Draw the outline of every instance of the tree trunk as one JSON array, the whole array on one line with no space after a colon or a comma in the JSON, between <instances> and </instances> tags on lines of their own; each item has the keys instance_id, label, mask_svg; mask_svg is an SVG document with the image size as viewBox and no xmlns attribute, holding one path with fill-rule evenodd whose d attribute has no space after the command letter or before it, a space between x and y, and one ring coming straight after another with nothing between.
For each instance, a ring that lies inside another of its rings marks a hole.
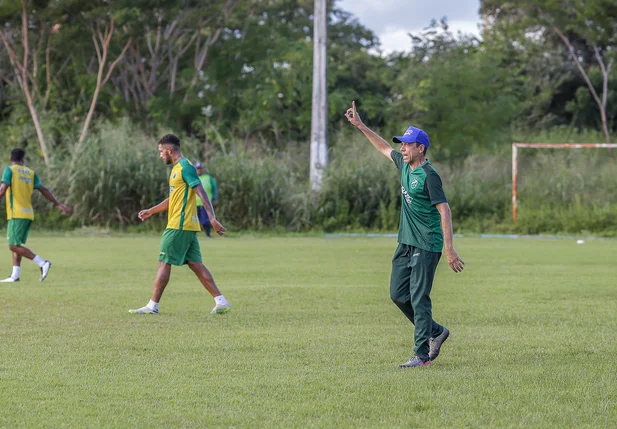
<instances>
[{"instance_id":1,"label":"tree trunk","mask_svg":"<svg viewBox=\"0 0 617 429\"><path fill-rule=\"evenodd\" d=\"M52 35L50 32L48 39L46 50L46 90L43 102L43 108L46 109L49 100L51 89L52 84L51 73L51 39Z\"/></svg>"},{"instance_id":2,"label":"tree trunk","mask_svg":"<svg viewBox=\"0 0 617 429\"><path fill-rule=\"evenodd\" d=\"M579 71L586 83L591 93L599 108L603 131L606 143L610 143L610 132L608 128L606 110L608 74L612 65L612 60L609 64L609 70L607 70L596 46L594 46L596 53L596 58L602 70L604 79L603 96L603 100L600 99L589 77L576 54L575 50L568 37L562 32L562 31L552 24L552 27L555 32L562 40L566 46ZM614 155L612 149L608 147L608 151L611 157L614 161Z\"/></svg>"},{"instance_id":3,"label":"tree trunk","mask_svg":"<svg viewBox=\"0 0 617 429\"><path fill-rule=\"evenodd\" d=\"M50 161L49 158L47 146L45 139L38 117L36 109L29 90L26 83L24 90L27 102L35 128L40 144L44 160L46 166L49 166Z\"/></svg>"},{"instance_id":4,"label":"tree trunk","mask_svg":"<svg viewBox=\"0 0 617 429\"><path fill-rule=\"evenodd\" d=\"M129 39L121 52L114 62L110 64L105 77L103 75L106 63L109 48L114 31L114 17L108 27L107 24L103 35L97 23L96 29L92 28L93 41L95 45L96 50L99 61L99 65L97 75L97 80L94 93L90 105L77 145L76 154L81 150L87 134L96 106L101 88L109 79L113 70L117 64L122 58L130 46L132 39ZM99 48L97 36L101 43L101 47Z\"/></svg>"},{"instance_id":5,"label":"tree trunk","mask_svg":"<svg viewBox=\"0 0 617 429\"><path fill-rule=\"evenodd\" d=\"M604 61L600 52L597 46L594 46L594 51L596 59L601 69L603 80L602 105L601 114L601 118L606 141L608 145L610 142L610 133L608 127L606 111L608 96L608 81L611 70L613 63L613 58L609 62L605 67Z\"/></svg>"},{"instance_id":6,"label":"tree trunk","mask_svg":"<svg viewBox=\"0 0 617 429\"><path fill-rule=\"evenodd\" d=\"M17 57L15 51L4 34L0 30L0 36L9 55L9 58L15 72L18 82L24 93L26 100L37 135L45 164L49 165L49 156L47 146L42 128L38 116L35 104L29 88L29 76L28 72L29 54L28 31L28 21L26 0L22 0L22 40L24 52L24 56L21 62Z\"/></svg>"}]
</instances>

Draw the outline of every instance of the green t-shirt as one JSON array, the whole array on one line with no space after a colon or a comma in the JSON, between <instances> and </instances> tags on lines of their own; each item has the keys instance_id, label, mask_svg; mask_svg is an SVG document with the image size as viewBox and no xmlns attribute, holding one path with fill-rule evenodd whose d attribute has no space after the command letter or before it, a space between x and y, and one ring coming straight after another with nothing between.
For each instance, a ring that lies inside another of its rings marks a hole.
<instances>
[{"instance_id":1,"label":"green t-shirt","mask_svg":"<svg viewBox=\"0 0 617 429\"><path fill-rule=\"evenodd\" d=\"M213 204L217 202L218 193L217 186L216 182L212 176L208 174L201 174L199 178L203 187L211 202ZM197 206L199 207L203 206L203 203L197 195Z\"/></svg>"},{"instance_id":2,"label":"green t-shirt","mask_svg":"<svg viewBox=\"0 0 617 429\"><path fill-rule=\"evenodd\" d=\"M441 252L443 247L443 236L440 215L435 205L447 202L440 177L428 160L418 167L412 170L408 164L404 162L402 154L393 149L391 156L398 169L401 170L401 182L402 204L398 237L398 242L416 247L428 251Z\"/></svg>"}]
</instances>

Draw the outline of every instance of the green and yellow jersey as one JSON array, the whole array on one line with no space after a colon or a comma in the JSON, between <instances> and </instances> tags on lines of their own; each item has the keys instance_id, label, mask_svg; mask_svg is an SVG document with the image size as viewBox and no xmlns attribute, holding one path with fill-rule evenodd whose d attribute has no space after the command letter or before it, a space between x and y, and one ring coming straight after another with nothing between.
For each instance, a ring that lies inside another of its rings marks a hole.
<instances>
[{"instance_id":1,"label":"green and yellow jersey","mask_svg":"<svg viewBox=\"0 0 617 429\"><path fill-rule=\"evenodd\" d=\"M34 214L31 197L34 189L38 189L42 185L36 173L31 169L22 165L15 164L6 167L3 173L1 181L9 186L6 192L6 211L8 220L15 219L34 219Z\"/></svg>"},{"instance_id":2,"label":"green and yellow jersey","mask_svg":"<svg viewBox=\"0 0 617 429\"><path fill-rule=\"evenodd\" d=\"M169 180L169 193L168 220L167 229L171 229L189 231L200 231L200 224L197 216L196 201L196 195L193 188L201 184L201 182L193 165L186 158L182 158L173 166Z\"/></svg>"}]
</instances>

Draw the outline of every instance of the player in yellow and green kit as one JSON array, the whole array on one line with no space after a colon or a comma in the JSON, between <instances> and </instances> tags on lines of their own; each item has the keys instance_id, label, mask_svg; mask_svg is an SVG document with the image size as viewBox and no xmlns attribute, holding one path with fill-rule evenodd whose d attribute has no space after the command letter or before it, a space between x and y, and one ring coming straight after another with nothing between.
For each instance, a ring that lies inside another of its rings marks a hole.
<instances>
[{"instance_id":1,"label":"player in yellow and green kit","mask_svg":"<svg viewBox=\"0 0 617 429\"><path fill-rule=\"evenodd\" d=\"M168 210L168 223L162 237L159 258L159 267L154 283L154 287L151 299L147 305L141 308L128 311L133 314L159 314L158 306L165 288L169 281L171 270L171 265L181 266L187 264L214 299L215 305L210 314L222 314L227 312L231 309L231 305L219 291L210 272L203 264L197 234L200 230L200 225L197 214L196 203L196 195L200 197L208 214L212 227L219 235L223 235L226 230L216 219L212 205L201 183L194 167L182 154L180 150L180 139L171 133L162 137L158 143L158 149L162 160L167 164L173 164L169 179L169 197L159 204L151 208L140 211L138 217L143 221L156 213Z\"/></svg>"},{"instance_id":2,"label":"player in yellow and green kit","mask_svg":"<svg viewBox=\"0 0 617 429\"><path fill-rule=\"evenodd\" d=\"M29 249L23 246L27 240L30 227L34 217L34 213L31 200L34 189L40 191L43 196L62 210L66 215L70 215L70 209L59 202L51 192L41 184L37 174L31 169L24 165L25 151L20 148L16 148L11 151L10 158L10 165L6 167L3 173L0 186L0 198L6 194L7 230L8 245L12 253L13 267L12 275L0 282L15 282L20 281L20 270L22 257L32 260L40 267L41 272L40 281L44 280L47 276L51 266L51 262L34 253Z\"/></svg>"}]
</instances>

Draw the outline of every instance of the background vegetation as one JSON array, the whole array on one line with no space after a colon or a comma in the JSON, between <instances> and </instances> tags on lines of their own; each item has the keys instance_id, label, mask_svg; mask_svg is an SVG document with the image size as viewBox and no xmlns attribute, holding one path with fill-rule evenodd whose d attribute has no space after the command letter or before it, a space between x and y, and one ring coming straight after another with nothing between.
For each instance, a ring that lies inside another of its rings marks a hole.
<instances>
[{"instance_id":1,"label":"background vegetation","mask_svg":"<svg viewBox=\"0 0 617 429\"><path fill-rule=\"evenodd\" d=\"M355 98L366 122L387 137L399 133L411 123L426 129L433 143L428 156L441 172L459 231L617 234L616 163L609 151L521 151L520 218L515 226L510 221L511 187L510 145L514 141L607 143L615 132L617 113L617 75L613 66L617 43L617 6L606 0L556 2L549 0L529 2L482 1L482 37L450 32L445 18L428 24L425 31L411 35L408 51L383 55L377 37L335 2L330 2L328 71L331 162L321 194L313 195L307 186L312 60L312 0L251 0L201 1L143 0L96 2L80 0L0 0L0 151L7 153L14 146L26 147L29 162L52 189L76 209L71 219L63 219L40 198L35 202L40 215L35 225L44 228L70 228L87 225L134 229L160 227L163 220L139 227L135 212L164 198L168 172L157 157L155 142L165 132L181 134L186 156L204 161L220 185L219 215L231 228L258 230L392 231L397 228L399 202L396 169L372 151L369 143L346 123L342 113Z\"/></svg>"}]
</instances>

